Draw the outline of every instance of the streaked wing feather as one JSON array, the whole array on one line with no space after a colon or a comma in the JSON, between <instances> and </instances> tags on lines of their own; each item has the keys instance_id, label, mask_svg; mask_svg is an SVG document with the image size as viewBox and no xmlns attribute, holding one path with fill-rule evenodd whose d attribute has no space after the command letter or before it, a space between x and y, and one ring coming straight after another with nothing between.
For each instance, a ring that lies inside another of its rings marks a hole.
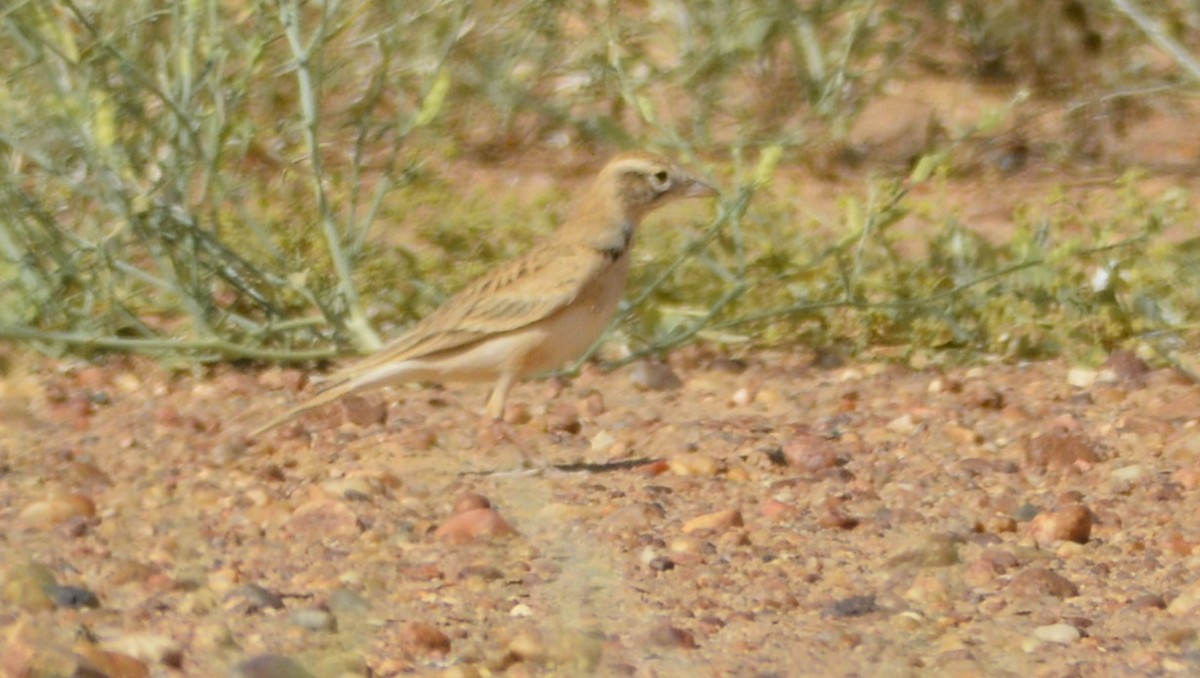
<instances>
[{"instance_id":1,"label":"streaked wing feather","mask_svg":"<svg viewBox=\"0 0 1200 678\"><path fill-rule=\"evenodd\" d=\"M410 330L383 347L376 353L332 375L330 381L336 383L363 374L383 364L427 356L465 346L489 337L517 330L546 318L572 302L585 289L613 264L603 253L587 247L562 243L547 243L519 259L495 269L457 293Z\"/></svg>"}]
</instances>

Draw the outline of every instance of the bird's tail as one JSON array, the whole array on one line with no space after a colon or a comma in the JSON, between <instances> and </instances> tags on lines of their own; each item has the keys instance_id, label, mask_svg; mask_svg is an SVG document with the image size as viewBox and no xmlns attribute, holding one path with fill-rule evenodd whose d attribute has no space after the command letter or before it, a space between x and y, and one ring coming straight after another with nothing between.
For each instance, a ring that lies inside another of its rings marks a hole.
<instances>
[{"instance_id":1,"label":"bird's tail","mask_svg":"<svg viewBox=\"0 0 1200 678\"><path fill-rule=\"evenodd\" d=\"M362 389L364 386L356 380L349 380L334 385L322 391L310 399L291 409L256 429L249 434L250 437L255 438L309 411L327 404L333 401Z\"/></svg>"},{"instance_id":2,"label":"bird's tail","mask_svg":"<svg viewBox=\"0 0 1200 678\"><path fill-rule=\"evenodd\" d=\"M364 371L358 366L340 372L332 376L317 395L252 431L249 436L256 437L304 413L327 404L342 397L381 386L432 376L433 372L409 361L402 361L397 363L389 363Z\"/></svg>"}]
</instances>

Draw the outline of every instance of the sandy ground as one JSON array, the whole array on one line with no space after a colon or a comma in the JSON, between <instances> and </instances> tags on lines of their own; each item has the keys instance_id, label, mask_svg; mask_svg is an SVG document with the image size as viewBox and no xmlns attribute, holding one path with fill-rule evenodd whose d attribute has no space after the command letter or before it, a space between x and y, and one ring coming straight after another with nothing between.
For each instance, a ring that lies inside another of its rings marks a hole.
<instances>
[{"instance_id":1,"label":"sandy ground","mask_svg":"<svg viewBox=\"0 0 1200 678\"><path fill-rule=\"evenodd\" d=\"M91 365L19 357L0 387L0 551L3 555L0 670L31 675L195 676L590 675L672 676L921 675L1037 676L1197 674L1200 670L1200 527L1200 387L1168 369L1150 369L1133 355L1116 353L1104 370L1072 370L1059 362L947 369L875 363L819 367L808 353L762 353L736 360L694 348L675 353L670 365L639 364L607 374L590 368L574 381L535 382L517 388L507 436L479 423L484 387L409 387L326 408L256 442L239 433L297 400L305 374L292 370L173 372L136 358Z\"/></svg>"},{"instance_id":2,"label":"sandy ground","mask_svg":"<svg viewBox=\"0 0 1200 678\"><path fill-rule=\"evenodd\" d=\"M265 678L360 676L1039 676L1200 675L1200 387L1181 375L1118 352L1103 369L1078 369L1061 362L946 367L880 361L835 364L804 349L730 356L691 347L670 355L670 365L642 364L607 373L589 367L576 380L534 382L517 388L506 433L480 423L484 386L414 386L331 406L254 442L243 434L311 391L305 371L243 372L230 366L176 372L145 359L115 358L95 364L46 359L13 349L0 362L0 676L237 676ZM1002 241L1012 228L1014 210L1060 185L1047 149L1065 133L1033 122L1006 137L1033 169L949 193L946 209L961 209L965 222ZM947 123L976 121L979 109L950 114L963 100L998 106L1004 97L941 96L935 83L909 87L864 113L858 136L874 162L891 163L897 176L923 151L931 110ZM1111 183L1124 163L1159 165L1149 185L1196 187L1194 118L1158 112L1112 143L1112 170L1067 192ZM811 182L795 195L808 209L836 214L837 189ZM993 177L1015 159L1003 144L979 150L980 175ZM495 179L512 190L506 170Z\"/></svg>"}]
</instances>

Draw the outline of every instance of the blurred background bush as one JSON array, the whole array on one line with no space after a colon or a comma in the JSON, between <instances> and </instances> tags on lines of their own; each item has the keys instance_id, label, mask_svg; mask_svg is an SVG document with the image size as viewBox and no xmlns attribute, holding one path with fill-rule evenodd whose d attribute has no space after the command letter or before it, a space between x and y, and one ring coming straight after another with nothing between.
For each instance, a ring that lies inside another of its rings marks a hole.
<instances>
[{"instance_id":1,"label":"blurred background bush","mask_svg":"<svg viewBox=\"0 0 1200 678\"><path fill-rule=\"evenodd\" d=\"M308 360L378 346L379 337L427 312L467 279L552 230L568 192L605 155L631 146L657 149L709 170L728 190L716 218L703 211L675 213L678 228L648 229L639 248L641 263L618 330L637 356L696 340L759 345L799 342L848 352L894 346L904 354L1095 357L1120 345L1148 342L1169 357L1194 335L1200 285L1200 243L1195 235L1196 141L1181 138L1169 159L1137 134L1152 117L1166 142L1196 125L1200 4L1191 1L949 0L522 2L403 0L365 3L231 0L14 0L0 11L0 333L53 352L139 351L206 359ZM1003 229L976 224L969 205L1001 195ZM547 180L513 184L497 169ZM1034 187L1028 201L1012 203L1013 186Z\"/></svg>"}]
</instances>

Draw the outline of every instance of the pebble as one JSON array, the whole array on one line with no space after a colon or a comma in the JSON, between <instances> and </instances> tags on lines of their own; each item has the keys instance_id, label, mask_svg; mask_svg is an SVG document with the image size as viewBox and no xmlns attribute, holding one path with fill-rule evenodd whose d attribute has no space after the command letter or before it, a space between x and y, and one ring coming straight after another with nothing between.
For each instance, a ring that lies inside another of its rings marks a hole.
<instances>
[{"instance_id":1,"label":"pebble","mask_svg":"<svg viewBox=\"0 0 1200 678\"><path fill-rule=\"evenodd\" d=\"M667 548L674 554L698 554L705 550L707 543L698 538L687 536L683 536L671 540Z\"/></svg>"},{"instance_id":2,"label":"pebble","mask_svg":"<svg viewBox=\"0 0 1200 678\"><path fill-rule=\"evenodd\" d=\"M1030 440L1026 455L1028 463L1050 470L1088 470L1100 460L1093 442L1079 432L1055 428Z\"/></svg>"},{"instance_id":3,"label":"pebble","mask_svg":"<svg viewBox=\"0 0 1200 678\"><path fill-rule=\"evenodd\" d=\"M817 525L823 528L847 530L853 529L859 525L859 520L847 513L844 507L844 501L838 497L828 497L817 506Z\"/></svg>"},{"instance_id":4,"label":"pebble","mask_svg":"<svg viewBox=\"0 0 1200 678\"><path fill-rule=\"evenodd\" d=\"M743 466L735 466L726 470L725 478L732 482L746 482L751 480L751 473Z\"/></svg>"},{"instance_id":5,"label":"pebble","mask_svg":"<svg viewBox=\"0 0 1200 678\"><path fill-rule=\"evenodd\" d=\"M122 653L105 650L93 645L82 643L76 645L75 650L81 660L80 664L72 675L77 676L86 676L101 675L110 678L147 678L151 673L145 662L138 659Z\"/></svg>"},{"instance_id":6,"label":"pebble","mask_svg":"<svg viewBox=\"0 0 1200 678\"><path fill-rule=\"evenodd\" d=\"M1088 543L1092 526L1091 512L1083 505L1076 503L1069 503L1047 513L1041 513L1029 523L1028 532L1039 546L1045 546L1058 541L1066 541L1082 544Z\"/></svg>"},{"instance_id":7,"label":"pebble","mask_svg":"<svg viewBox=\"0 0 1200 678\"><path fill-rule=\"evenodd\" d=\"M942 376L939 376L932 379L927 386L927 392L931 394L952 393L961 393L963 386L961 382L951 378Z\"/></svg>"},{"instance_id":8,"label":"pebble","mask_svg":"<svg viewBox=\"0 0 1200 678\"><path fill-rule=\"evenodd\" d=\"M600 526L604 529L610 531L632 533L646 530L657 524L666 517L666 511L662 506L656 503L639 501L625 504L601 519Z\"/></svg>"},{"instance_id":9,"label":"pebble","mask_svg":"<svg viewBox=\"0 0 1200 678\"><path fill-rule=\"evenodd\" d=\"M886 424L886 428L891 431L903 435L908 435L913 433L917 428L917 423L912 415L906 413L892 420Z\"/></svg>"},{"instance_id":10,"label":"pebble","mask_svg":"<svg viewBox=\"0 0 1200 678\"><path fill-rule=\"evenodd\" d=\"M352 649L338 649L328 648L312 655L306 654L307 661L311 668L311 673L322 678L366 678L379 675L395 675L391 674L376 673L359 651Z\"/></svg>"},{"instance_id":11,"label":"pebble","mask_svg":"<svg viewBox=\"0 0 1200 678\"><path fill-rule=\"evenodd\" d=\"M1060 644L1071 644L1078 641L1082 636L1081 632L1075 627L1069 624L1062 623L1040 626L1034 629L1033 634L1034 637L1044 642L1050 642Z\"/></svg>"},{"instance_id":12,"label":"pebble","mask_svg":"<svg viewBox=\"0 0 1200 678\"><path fill-rule=\"evenodd\" d=\"M470 543L478 540L515 534L515 530L493 508L479 508L461 512L453 516L437 528L434 535L436 539L445 543L458 545Z\"/></svg>"},{"instance_id":13,"label":"pebble","mask_svg":"<svg viewBox=\"0 0 1200 678\"><path fill-rule=\"evenodd\" d=\"M449 637L435 626L425 622L408 622L402 627L401 634L402 643L411 651L421 654L432 653L444 655L451 650L451 641Z\"/></svg>"},{"instance_id":14,"label":"pebble","mask_svg":"<svg viewBox=\"0 0 1200 678\"><path fill-rule=\"evenodd\" d=\"M595 434L589 442L589 447L591 451L600 454L607 452L616 442L616 437L610 431L602 430Z\"/></svg>"},{"instance_id":15,"label":"pebble","mask_svg":"<svg viewBox=\"0 0 1200 678\"><path fill-rule=\"evenodd\" d=\"M490 508L492 505L489 499L482 495L473 493L469 493L461 496L456 499L454 507L454 513L460 513L465 512L470 510Z\"/></svg>"},{"instance_id":16,"label":"pebble","mask_svg":"<svg viewBox=\"0 0 1200 678\"><path fill-rule=\"evenodd\" d=\"M1167 612L1172 615L1177 616L1189 616L1200 611L1200 580L1197 580L1183 589L1170 603L1167 607Z\"/></svg>"},{"instance_id":17,"label":"pebble","mask_svg":"<svg viewBox=\"0 0 1200 678\"><path fill-rule=\"evenodd\" d=\"M219 467L228 466L236 462L244 456L249 449L244 443L230 442L226 441L215 445L209 455L210 462Z\"/></svg>"},{"instance_id":18,"label":"pebble","mask_svg":"<svg viewBox=\"0 0 1200 678\"><path fill-rule=\"evenodd\" d=\"M593 391L584 398L584 408L589 416L594 417L604 414L607 410L604 398L602 393Z\"/></svg>"},{"instance_id":19,"label":"pebble","mask_svg":"<svg viewBox=\"0 0 1200 678\"><path fill-rule=\"evenodd\" d=\"M673 457L668 462L670 472L675 475L689 477L713 477L720 471L720 464L712 457L700 454L686 454Z\"/></svg>"},{"instance_id":20,"label":"pebble","mask_svg":"<svg viewBox=\"0 0 1200 678\"><path fill-rule=\"evenodd\" d=\"M1133 352L1126 350L1118 350L1111 353L1105 363L1105 368L1113 373L1118 380L1126 381L1140 379L1150 372L1149 366Z\"/></svg>"},{"instance_id":21,"label":"pebble","mask_svg":"<svg viewBox=\"0 0 1200 678\"><path fill-rule=\"evenodd\" d=\"M55 585L46 590L57 607L69 609L90 608L100 608L100 602L97 596L88 589L80 587Z\"/></svg>"},{"instance_id":22,"label":"pebble","mask_svg":"<svg viewBox=\"0 0 1200 678\"><path fill-rule=\"evenodd\" d=\"M361 475L352 477L332 479L321 484L322 489L335 497L352 501L364 501L381 493L382 489L379 483L370 478Z\"/></svg>"},{"instance_id":23,"label":"pebble","mask_svg":"<svg viewBox=\"0 0 1200 678\"><path fill-rule=\"evenodd\" d=\"M336 616L327 610L317 609L294 610L289 616L289 622L293 625L311 631L336 632L338 628Z\"/></svg>"},{"instance_id":24,"label":"pebble","mask_svg":"<svg viewBox=\"0 0 1200 678\"><path fill-rule=\"evenodd\" d=\"M68 646L54 637L48 624L29 615L21 615L16 622L0 629L0 671L2 675L15 677L60 675L65 676L88 675L79 670L80 658L69 650Z\"/></svg>"},{"instance_id":25,"label":"pebble","mask_svg":"<svg viewBox=\"0 0 1200 678\"><path fill-rule=\"evenodd\" d=\"M1200 470L1188 468L1186 469L1180 469L1175 472L1172 477L1173 481L1177 483L1183 488L1189 490L1194 490L1200 487Z\"/></svg>"},{"instance_id":26,"label":"pebble","mask_svg":"<svg viewBox=\"0 0 1200 678\"><path fill-rule=\"evenodd\" d=\"M670 464L664 460L656 460L636 467L634 471L642 475L651 476L656 476L664 474L670 470Z\"/></svg>"},{"instance_id":27,"label":"pebble","mask_svg":"<svg viewBox=\"0 0 1200 678\"><path fill-rule=\"evenodd\" d=\"M135 658L149 665L161 664L173 668L178 669L182 667L184 658L184 650L181 644L170 637L163 635L146 633L142 634L132 634L121 636L105 644L107 648Z\"/></svg>"},{"instance_id":28,"label":"pebble","mask_svg":"<svg viewBox=\"0 0 1200 678\"><path fill-rule=\"evenodd\" d=\"M326 606L334 613L343 615L364 613L370 610L372 603L356 591L344 587L340 587L330 592Z\"/></svg>"},{"instance_id":29,"label":"pebble","mask_svg":"<svg viewBox=\"0 0 1200 678\"><path fill-rule=\"evenodd\" d=\"M521 661L535 661L540 659L546 655L546 649L538 636L532 632L526 631L522 631L515 636L509 643L506 650L515 658Z\"/></svg>"},{"instance_id":30,"label":"pebble","mask_svg":"<svg viewBox=\"0 0 1200 678\"><path fill-rule=\"evenodd\" d=\"M285 369L273 368L260 373L258 380L259 384L265 388L271 390L287 389L293 391L300 391L307 384L307 373L297 369Z\"/></svg>"},{"instance_id":31,"label":"pebble","mask_svg":"<svg viewBox=\"0 0 1200 678\"><path fill-rule=\"evenodd\" d=\"M927 536L920 544L905 550L889 559L887 563L890 567L911 566L921 568L944 567L961 563L959 552L959 540L952 535L940 534L933 534Z\"/></svg>"},{"instance_id":32,"label":"pebble","mask_svg":"<svg viewBox=\"0 0 1200 678\"><path fill-rule=\"evenodd\" d=\"M750 386L743 386L733 393L730 398L730 404L739 407L743 407L755 402L758 394L758 389Z\"/></svg>"},{"instance_id":33,"label":"pebble","mask_svg":"<svg viewBox=\"0 0 1200 678\"><path fill-rule=\"evenodd\" d=\"M675 569L675 562L669 558L664 556L660 556L652 559L648 564L649 568L654 571L667 571Z\"/></svg>"},{"instance_id":34,"label":"pebble","mask_svg":"<svg viewBox=\"0 0 1200 678\"><path fill-rule=\"evenodd\" d=\"M647 565L655 559L661 557L659 551L653 546L646 546L639 554L639 560L643 565Z\"/></svg>"},{"instance_id":35,"label":"pebble","mask_svg":"<svg viewBox=\"0 0 1200 678\"><path fill-rule=\"evenodd\" d=\"M950 588L943 578L933 574L923 573L915 577L912 583L903 595L904 599L921 607L942 606L950 602L953 596Z\"/></svg>"},{"instance_id":36,"label":"pebble","mask_svg":"<svg viewBox=\"0 0 1200 678\"><path fill-rule=\"evenodd\" d=\"M582 426L577 409L573 405L562 403L557 405L546 415L545 426L547 432L574 435L581 433Z\"/></svg>"},{"instance_id":37,"label":"pebble","mask_svg":"<svg viewBox=\"0 0 1200 678\"><path fill-rule=\"evenodd\" d=\"M1076 367L1069 370L1067 377L1067 383L1072 387L1084 389L1089 388L1096 383L1098 376L1097 370L1086 368Z\"/></svg>"},{"instance_id":38,"label":"pebble","mask_svg":"<svg viewBox=\"0 0 1200 678\"><path fill-rule=\"evenodd\" d=\"M244 600L247 604L247 612L255 612L262 609L283 609L285 605L283 599L276 593L257 584L250 583L233 591L227 596L227 600Z\"/></svg>"},{"instance_id":39,"label":"pebble","mask_svg":"<svg viewBox=\"0 0 1200 678\"><path fill-rule=\"evenodd\" d=\"M1140 464L1131 464L1112 471L1111 476L1114 480L1122 482L1135 482L1143 478L1146 474L1146 467Z\"/></svg>"},{"instance_id":40,"label":"pebble","mask_svg":"<svg viewBox=\"0 0 1200 678\"><path fill-rule=\"evenodd\" d=\"M1048 569L1035 567L1024 570L1015 575L1009 583L1007 588L1017 595L1028 597L1050 596L1058 598L1069 598L1079 595L1078 587L1068 579Z\"/></svg>"},{"instance_id":41,"label":"pebble","mask_svg":"<svg viewBox=\"0 0 1200 678\"><path fill-rule=\"evenodd\" d=\"M305 535L318 535L327 540L351 540L356 538L362 533L362 527L355 512L348 507L344 501L331 499L314 499L298 506L286 522L289 530Z\"/></svg>"},{"instance_id":42,"label":"pebble","mask_svg":"<svg viewBox=\"0 0 1200 678\"><path fill-rule=\"evenodd\" d=\"M840 463L833 442L819 436L811 435L801 435L788 439L782 446L782 454L788 465L810 473L815 473L836 467Z\"/></svg>"},{"instance_id":43,"label":"pebble","mask_svg":"<svg viewBox=\"0 0 1200 678\"><path fill-rule=\"evenodd\" d=\"M688 649L693 649L697 647L693 634L673 626L669 620L664 619L657 622L650 630L648 634L648 639L651 644L658 647Z\"/></svg>"},{"instance_id":44,"label":"pebble","mask_svg":"<svg viewBox=\"0 0 1200 678\"><path fill-rule=\"evenodd\" d=\"M682 531L689 534L703 530L718 531L745 525L741 512L734 509L726 509L692 518L683 525Z\"/></svg>"},{"instance_id":45,"label":"pebble","mask_svg":"<svg viewBox=\"0 0 1200 678\"><path fill-rule=\"evenodd\" d=\"M192 635L191 647L195 650L210 654L217 653L223 654L228 652L241 650L232 632L226 624L218 622L203 623L196 627Z\"/></svg>"},{"instance_id":46,"label":"pebble","mask_svg":"<svg viewBox=\"0 0 1200 678\"><path fill-rule=\"evenodd\" d=\"M1003 393L994 387L978 381L973 381L962 389L963 399L969 404L980 409L991 410L1003 410L1007 402Z\"/></svg>"},{"instance_id":47,"label":"pebble","mask_svg":"<svg viewBox=\"0 0 1200 678\"><path fill-rule=\"evenodd\" d=\"M23 610L30 612L55 609L55 602L48 591L58 585L53 574L46 566L32 562L13 565L3 574L3 584L0 588L0 600L14 605Z\"/></svg>"},{"instance_id":48,"label":"pebble","mask_svg":"<svg viewBox=\"0 0 1200 678\"><path fill-rule=\"evenodd\" d=\"M641 361L631 367L629 377L630 381L636 388L646 391L657 391L676 390L682 388L683 384L681 380L671 367L667 363L656 361Z\"/></svg>"},{"instance_id":49,"label":"pebble","mask_svg":"<svg viewBox=\"0 0 1200 678\"><path fill-rule=\"evenodd\" d=\"M234 667L231 673L231 678L314 678L316 677L295 660L289 657L278 655L261 655L242 662Z\"/></svg>"},{"instance_id":50,"label":"pebble","mask_svg":"<svg viewBox=\"0 0 1200 678\"><path fill-rule=\"evenodd\" d=\"M387 423L388 408L387 404L382 398L369 396L356 396L352 395L341 398L347 421L359 427L382 426Z\"/></svg>"},{"instance_id":51,"label":"pebble","mask_svg":"<svg viewBox=\"0 0 1200 678\"><path fill-rule=\"evenodd\" d=\"M840 599L829 605L822 612L823 617L836 619L843 618L850 618L864 616L879 610L875 595L860 595Z\"/></svg>"},{"instance_id":52,"label":"pebble","mask_svg":"<svg viewBox=\"0 0 1200 678\"><path fill-rule=\"evenodd\" d=\"M766 498L760 506L760 513L767 518L780 518L794 515L799 512L796 506L773 498Z\"/></svg>"},{"instance_id":53,"label":"pebble","mask_svg":"<svg viewBox=\"0 0 1200 678\"><path fill-rule=\"evenodd\" d=\"M1138 610L1165 610L1168 606L1161 596L1154 594L1144 594L1129 602L1130 609Z\"/></svg>"},{"instance_id":54,"label":"pebble","mask_svg":"<svg viewBox=\"0 0 1200 678\"><path fill-rule=\"evenodd\" d=\"M528 424L533 420L533 413L527 404L523 403L512 403L506 407L504 417L505 423L516 426Z\"/></svg>"},{"instance_id":55,"label":"pebble","mask_svg":"<svg viewBox=\"0 0 1200 678\"><path fill-rule=\"evenodd\" d=\"M78 494L65 494L32 503L19 513L19 519L28 525L36 527L53 527L74 518L90 518L95 516L96 510L94 502L88 497Z\"/></svg>"}]
</instances>

